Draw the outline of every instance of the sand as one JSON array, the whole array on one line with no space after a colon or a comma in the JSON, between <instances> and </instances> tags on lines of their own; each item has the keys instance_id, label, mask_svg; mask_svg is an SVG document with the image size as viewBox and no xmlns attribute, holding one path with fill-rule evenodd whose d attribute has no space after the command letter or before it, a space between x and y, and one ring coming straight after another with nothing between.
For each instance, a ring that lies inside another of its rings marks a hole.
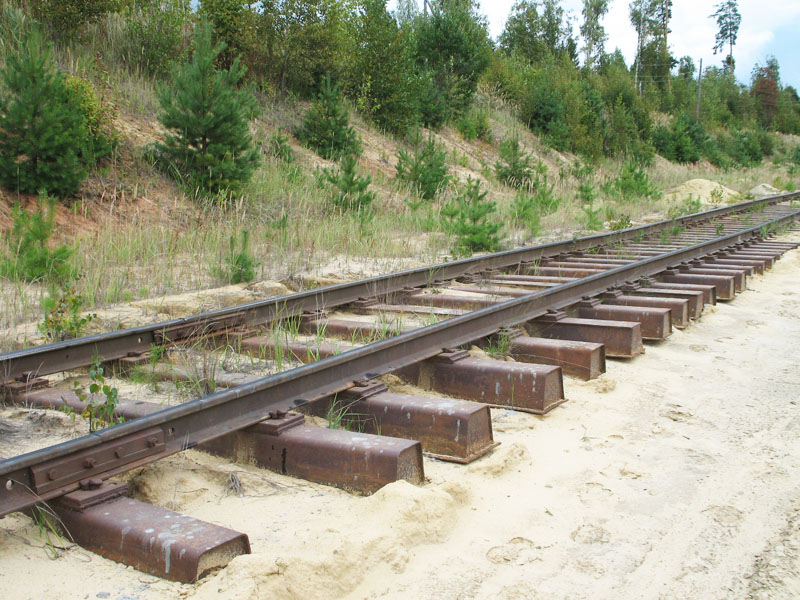
<instances>
[{"instance_id":1,"label":"sand","mask_svg":"<svg viewBox=\"0 0 800 600\"><path fill-rule=\"evenodd\" d=\"M226 568L193 586L165 582L71 546L55 560L46 559L42 538L26 516L12 515L0 521L0 586L4 598L228 599L361 598L797 598L800 594L800 369L796 360L800 337L800 251L792 251L764 276L750 278L748 292L705 313L702 320L630 361L609 361L608 372L596 381L565 380L567 403L542 417L494 409L495 438L503 444L490 455L466 467L427 459L425 486L397 482L366 498L189 451L129 474L139 498L248 533L254 554L237 558ZM54 427L70 428L68 418L52 419ZM229 482L241 482L239 493Z\"/></svg>"}]
</instances>

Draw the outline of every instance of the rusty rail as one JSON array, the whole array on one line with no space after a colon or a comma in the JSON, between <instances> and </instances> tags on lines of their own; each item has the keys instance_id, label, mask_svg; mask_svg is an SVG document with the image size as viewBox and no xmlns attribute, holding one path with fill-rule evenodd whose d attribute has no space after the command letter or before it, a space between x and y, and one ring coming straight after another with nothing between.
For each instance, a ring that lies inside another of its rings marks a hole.
<instances>
[{"instance_id":1,"label":"rusty rail","mask_svg":"<svg viewBox=\"0 0 800 600\"><path fill-rule=\"evenodd\" d=\"M445 348L457 346L494 333L502 327L522 323L555 309L567 306L584 296L590 296L604 291L610 287L658 273L671 266L758 236L763 227L794 221L800 216L800 209L744 230L539 291L359 348L245 385L227 390L67 442L0 462L0 517L77 489L78 482L91 478L107 478L261 421L274 411L290 409L349 387L354 380L369 379L438 354ZM353 298L352 286L334 286L340 298ZM532 252L543 252L534 248L517 253L514 264ZM458 271L468 264L474 267L476 261L459 261ZM492 255L489 259L505 265L505 260ZM162 331L166 324L162 324L150 332ZM389 278L377 278L386 283Z\"/></svg>"},{"instance_id":2,"label":"rusty rail","mask_svg":"<svg viewBox=\"0 0 800 600\"><path fill-rule=\"evenodd\" d=\"M209 334L236 325L261 325L305 312L345 305L361 298L391 294L408 287L424 286L436 281L446 281L483 270L500 269L527 261L533 261L567 252L612 245L641 236L657 234L674 226L685 226L749 210L764 208L800 197L800 191L773 196L677 218L603 234L512 250L379 276L199 314L189 317L123 330L45 345L0 355L0 385L31 375L44 375L90 365L94 356L100 356L109 361L148 351L153 344L177 341L201 334Z\"/></svg>"}]
</instances>

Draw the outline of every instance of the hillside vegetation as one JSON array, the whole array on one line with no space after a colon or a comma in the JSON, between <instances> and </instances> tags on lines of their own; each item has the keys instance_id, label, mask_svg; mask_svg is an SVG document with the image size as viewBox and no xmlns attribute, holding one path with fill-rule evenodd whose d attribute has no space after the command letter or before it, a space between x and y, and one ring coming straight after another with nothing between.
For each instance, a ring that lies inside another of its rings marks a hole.
<instances>
[{"instance_id":1,"label":"hillside vegetation","mask_svg":"<svg viewBox=\"0 0 800 600\"><path fill-rule=\"evenodd\" d=\"M602 35L580 50L556 1L517 3L498 45L492 42L474 4L460 0L435 1L428 15L417 14L407 1L392 15L381 0L329 0L249 3L238 0L203 0L194 10L183 0L3 1L0 6L0 230L0 329L43 318L43 309L59 312L63 331L80 334L82 310L169 293L269 278L284 281L294 289L312 284L309 275L355 276L441 260L448 257L611 228L699 209L702 202L722 202L722 194L702 198L662 193L690 179L711 178L740 193L729 200L743 199L758 182L792 190L800 155L800 104L795 89L781 84L777 62L769 58L747 86L736 82L727 69L705 68L699 114L696 119L697 71L688 59L659 72L655 59L628 66L619 53L604 53ZM651 35L641 50L658 54L662 42Z\"/></svg>"}]
</instances>

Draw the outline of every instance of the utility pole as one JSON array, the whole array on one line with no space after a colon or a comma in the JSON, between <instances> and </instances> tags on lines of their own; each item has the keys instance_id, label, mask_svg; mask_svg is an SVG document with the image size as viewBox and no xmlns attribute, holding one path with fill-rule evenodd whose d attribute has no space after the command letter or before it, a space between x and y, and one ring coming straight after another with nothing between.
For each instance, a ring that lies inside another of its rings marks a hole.
<instances>
[{"instance_id":1,"label":"utility pole","mask_svg":"<svg viewBox=\"0 0 800 600\"><path fill-rule=\"evenodd\" d=\"M699 68L698 79L697 92L696 115L696 120L699 124L700 114L701 87L702 79L702 57L699 62Z\"/></svg>"}]
</instances>

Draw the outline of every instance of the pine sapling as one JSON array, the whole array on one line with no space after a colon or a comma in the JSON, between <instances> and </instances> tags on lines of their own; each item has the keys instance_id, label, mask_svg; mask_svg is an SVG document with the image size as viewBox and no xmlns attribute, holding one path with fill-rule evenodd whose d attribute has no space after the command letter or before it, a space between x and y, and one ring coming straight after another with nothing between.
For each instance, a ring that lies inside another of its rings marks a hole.
<instances>
[{"instance_id":1,"label":"pine sapling","mask_svg":"<svg viewBox=\"0 0 800 600\"><path fill-rule=\"evenodd\" d=\"M481 182L470 177L455 199L442 208L442 215L447 221L448 228L457 236L454 254L470 254L476 251L494 251L500 248L500 240L498 234L501 228L501 224L491 222L490 217L496 210L496 203L486 200L487 191L481 191Z\"/></svg>"},{"instance_id":2,"label":"pine sapling","mask_svg":"<svg viewBox=\"0 0 800 600\"><path fill-rule=\"evenodd\" d=\"M335 206L341 210L354 211L366 215L375 196L374 192L367 189L371 182L371 175L359 176L357 168L357 158L354 154L343 157L337 169L323 169L323 179L337 188L338 193L333 200Z\"/></svg>"},{"instance_id":3,"label":"pine sapling","mask_svg":"<svg viewBox=\"0 0 800 600\"><path fill-rule=\"evenodd\" d=\"M355 131L349 124L349 116L343 101L339 86L331 81L330 76L326 76L321 82L320 89L317 100L304 116L302 123L294 133L303 145L312 149L325 159L337 160L347 155L359 155L361 151L361 146Z\"/></svg>"},{"instance_id":4,"label":"pine sapling","mask_svg":"<svg viewBox=\"0 0 800 600\"><path fill-rule=\"evenodd\" d=\"M432 200L442 190L447 186L450 180L449 169L446 163L447 153L435 140L433 133L429 135L426 141L422 142L420 132L416 131L412 136L413 154L401 148L397 153L398 161L396 165L397 179L409 185L423 200Z\"/></svg>"},{"instance_id":5,"label":"pine sapling","mask_svg":"<svg viewBox=\"0 0 800 600\"><path fill-rule=\"evenodd\" d=\"M238 248L236 242L236 236L230 236L229 249L223 264L213 270L213 274L218 278L233 284L253 281L255 274L255 268L258 264L249 247L249 230L242 230L240 235Z\"/></svg>"}]
</instances>

